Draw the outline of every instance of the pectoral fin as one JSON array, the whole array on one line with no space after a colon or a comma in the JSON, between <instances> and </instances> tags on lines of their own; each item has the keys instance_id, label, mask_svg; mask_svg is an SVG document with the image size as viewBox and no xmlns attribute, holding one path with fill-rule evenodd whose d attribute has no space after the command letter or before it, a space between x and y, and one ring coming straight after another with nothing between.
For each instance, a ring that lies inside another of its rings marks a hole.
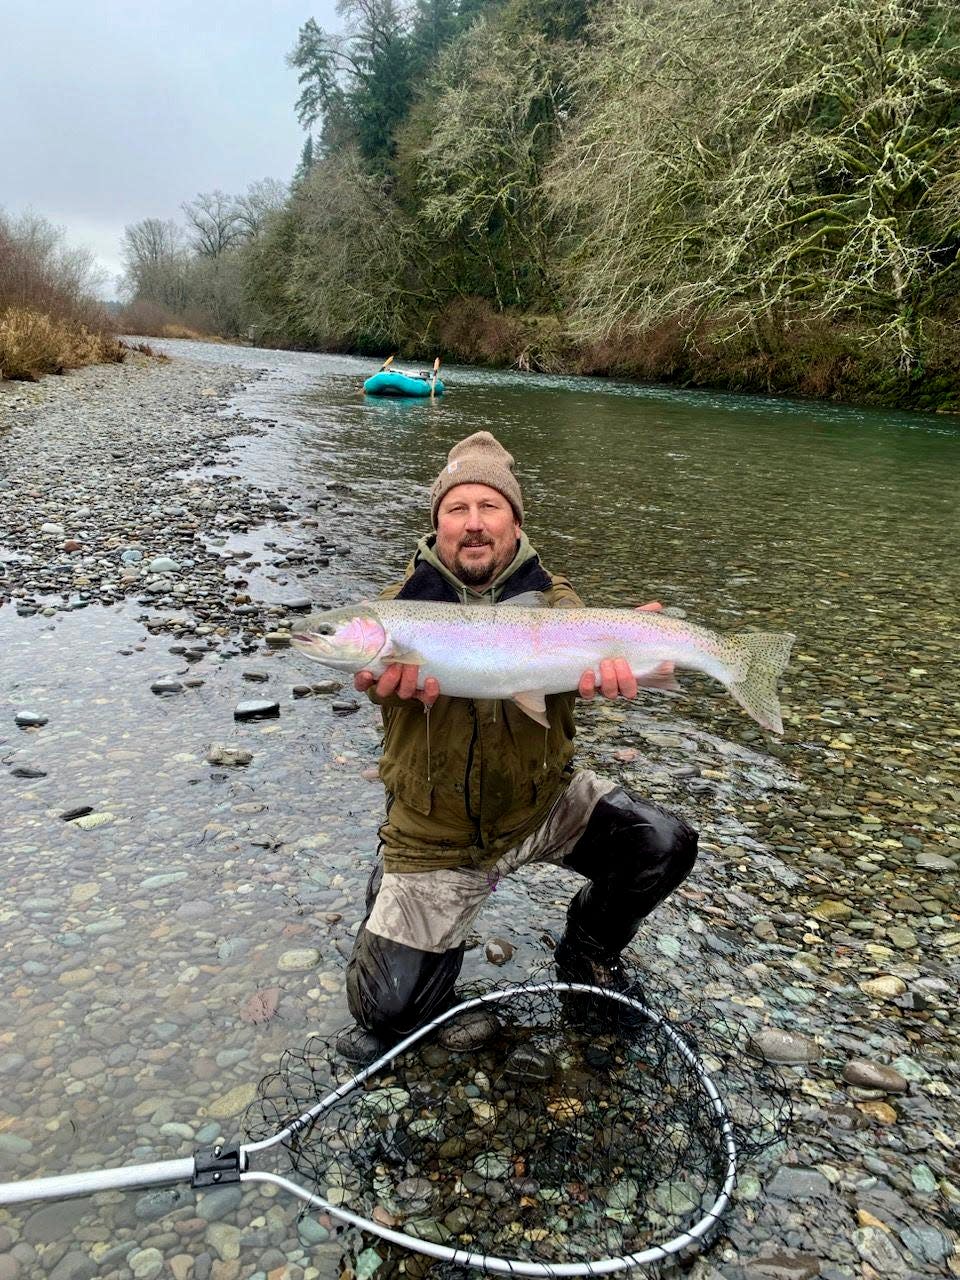
<instances>
[{"instance_id":1,"label":"pectoral fin","mask_svg":"<svg viewBox=\"0 0 960 1280\"><path fill-rule=\"evenodd\" d=\"M513 702L527 715L546 729L550 727L545 705L545 694L538 690L529 690L513 694Z\"/></svg>"},{"instance_id":2,"label":"pectoral fin","mask_svg":"<svg viewBox=\"0 0 960 1280\"><path fill-rule=\"evenodd\" d=\"M391 648L389 652L380 654L386 662L420 666L425 665L427 660L424 656L414 649L396 650Z\"/></svg>"},{"instance_id":3,"label":"pectoral fin","mask_svg":"<svg viewBox=\"0 0 960 1280\"><path fill-rule=\"evenodd\" d=\"M682 692L682 688L675 678L673 671L674 664L670 661L664 661L650 671L637 677L638 687L647 688L665 692Z\"/></svg>"}]
</instances>

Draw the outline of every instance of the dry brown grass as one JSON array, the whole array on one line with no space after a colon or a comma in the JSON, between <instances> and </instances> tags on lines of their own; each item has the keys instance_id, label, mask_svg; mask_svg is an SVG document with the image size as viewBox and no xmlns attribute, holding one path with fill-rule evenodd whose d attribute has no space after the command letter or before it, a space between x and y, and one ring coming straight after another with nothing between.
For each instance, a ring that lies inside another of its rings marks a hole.
<instances>
[{"instance_id":1,"label":"dry brown grass","mask_svg":"<svg viewBox=\"0 0 960 1280\"><path fill-rule=\"evenodd\" d=\"M61 233L44 219L30 214L13 221L0 211L0 378L34 380L46 373L61 373L87 364L123 360L126 352L117 341L108 314L92 296L98 281L89 253L67 249Z\"/></svg>"},{"instance_id":2,"label":"dry brown grass","mask_svg":"<svg viewBox=\"0 0 960 1280\"><path fill-rule=\"evenodd\" d=\"M556 373L569 371L574 357L572 346L558 318L500 311L484 298L466 296L450 302L438 318L437 333L441 347L451 357L471 363L498 366L512 365L525 371Z\"/></svg>"},{"instance_id":3,"label":"dry brown grass","mask_svg":"<svg viewBox=\"0 0 960 1280\"><path fill-rule=\"evenodd\" d=\"M58 374L93 363L122 362L127 352L112 335L94 331L76 320L56 318L28 307L9 307L0 314L0 378L34 381L47 372Z\"/></svg>"},{"instance_id":4,"label":"dry brown grass","mask_svg":"<svg viewBox=\"0 0 960 1280\"><path fill-rule=\"evenodd\" d=\"M880 405L953 413L960 411L960 338L955 324L930 322L925 326L923 347L914 366L905 370L898 365L897 352L870 338L863 330L813 319L746 327L717 316L696 324L686 316L666 320L640 334L634 332L583 345L573 367L577 372L671 383L679 385Z\"/></svg>"}]
</instances>

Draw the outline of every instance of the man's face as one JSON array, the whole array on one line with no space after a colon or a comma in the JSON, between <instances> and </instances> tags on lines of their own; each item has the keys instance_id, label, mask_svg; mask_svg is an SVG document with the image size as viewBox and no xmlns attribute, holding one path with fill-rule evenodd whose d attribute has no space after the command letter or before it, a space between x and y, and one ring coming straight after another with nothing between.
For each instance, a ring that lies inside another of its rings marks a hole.
<instances>
[{"instance_id":1,"label":"man's face","mask_svg":"<svg viewBox=\"0 0 960 1280\"><path fill-rule=\"evenodd\" d=\"M484 484L464 483L453 488L445 494L438 508L436 552L442 563L467 585L480 588L492 582L513 560L521 530L510 502L496 490Z\"/></svg>"}]
</instances>

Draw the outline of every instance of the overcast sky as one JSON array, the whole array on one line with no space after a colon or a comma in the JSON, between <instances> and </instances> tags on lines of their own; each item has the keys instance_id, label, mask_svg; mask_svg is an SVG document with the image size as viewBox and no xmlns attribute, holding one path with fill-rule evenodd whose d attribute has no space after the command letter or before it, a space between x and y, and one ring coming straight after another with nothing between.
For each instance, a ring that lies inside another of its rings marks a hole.
<instances>
[{"instance_id":1,"label":"overcast sky","mask_svg":"<svg viewBox=\"0 0 960 1280\"><path fill-rule=\"evenodd\" d=\"M311 16L329 30L338 26L334 0L49 0L0 0L0 138L0 208L15 215L29 208L66 229L71 244L89 247L111 279L104 295L114 296L114 279L121 270L120 242L125 225L149 217L182 219L180 204L202 191L242 192L251 182L267 177L289 180L305 139L295 117L296 75L284 62L302 24Z\"/></svg>"}]
</instances>

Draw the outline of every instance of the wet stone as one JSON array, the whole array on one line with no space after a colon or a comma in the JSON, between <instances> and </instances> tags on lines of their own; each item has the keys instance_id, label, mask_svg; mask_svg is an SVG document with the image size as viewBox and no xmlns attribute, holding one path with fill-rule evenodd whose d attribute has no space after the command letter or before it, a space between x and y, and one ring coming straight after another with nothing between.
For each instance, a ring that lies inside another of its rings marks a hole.
<instances>
[{"instance_id":1,"label":"wet stone","mask_svg":"<svg viewBox=\"0 0 960 1280\"><path fill-rule=\"evenodd\" d=\"M955 870L957 866L957 860L943 855L928 851L923 851L915 858L916 866L922 870Z\"/></svg>"},{"instance_id":2,"label":"wet stone","mask_svg":"<svg viewBox=\"0 0 960 1280\"><path fill-rule=\"evenodd\" d=\"M243 1190L241 1186L231 1186L202 1192L198 1195L196 1208L197 1216L208 1224L234 1216L241 1205L243 1198Z\"/></svg>"},{"instance_id":3,"label":"wet stone","mask_svg":"<svg viewBox=\"0 0 960 1280\"><path fill-rule=\"evenodd\" d=\"M151 1247L137 1250L129 1256L128 1262L135 1280L152 1280L161 1275L164 1267L164 1257L159 1249Z\"/></svg>"},{"instance_id":4,"label":"wet stone","mask_svg":"<svg viewBox=\"0 0 960 1280\"><path fill-rule=\"evenodd\" d=\"M71 821L73 826L84 831L93 830L111 824L114 820L115 815L107 811L89 812Z\"/></svg>"},{"instance_id":5,"label":"wet stone","mask_svg":"<svg viewBox=\"0 0 960 1280\"><path fill-rule=\"evenodd\" d=\"M78 818L86 816L94 812L93 806L89 805L79 805L65 811L59 815L62 820L67 821L72 821Z\"/></svg>"},{"instance_id":6,"label":"wet stone","mask_svg":"<svg viewBox=\"0 0 960 1280\"><path fill-rule=\"evenodd\" d=\"M138 1199L134 1207L135 1216L139 1221L150 1222L157 1221L182 1205L192 1203L193 1196L180 1188L165 1188L149 1192Z\"/></svg>"},{"instance_id":7,"label":"wet stone","mask_svg":"<svg viewBox=\"0 0 960 1280\"><path fill-rule=\"evenodd\" d=\"M170 696L182 691L183 685L178 681L170 679L171 680L158 680L152 683L150 688L153 693L159 696Z\"/></svg>"},{"instance_id":8,"label":"wet stone","mask_svg":"<svg viewBox=\"0 0 960 1280\"><path fill-rule=\"evenodd\" d=\"M907 984L899 977L892 975L882 975L882 976L859 983L860 989L867 995L876 998L892 999L903 994L907 989Z\"/></svg>"},{"instance_id":9,"label":"wet stone","mask_svg":"<svg viewBox=\"0 0 960 1280\"><path fill-rule=\"evenodd\" d=\"M765 1247L764 1252L758 1257L748 1260L742 1268L743 1280L810 1280L822 1274L820 1259L807 1254L794 1253L787 1250L767 1252Z\"/></svg>"},{"instance_id":10,"label":"wet stone","mask_svg":"<svg viewBox=\"0 0 960 1280\"><path fill-rule=\"evenodd\" d=\"M233 747L227 745L214 743L209 746L207 753L207 763L223 767L240 767L251 763L253 759L253 753L245 748Z\"/></svg>"},{"instance_id":11,"label":"wet stone","mask_svg":"<svg viewBox=\"0 0 960 1280\"><path fill-rule=\"evenodd\" d=\"M850 920L853 915L853 910L846 903L830 899L824 899L813 908L811 914L824 921L843 923Z\"/></svg>"},{"instance_id":12,"label":"wet stone","mask_svg":"<svg viewBox=\"0 0 960 1280\"><path fill-rule=\"evenodd\" d=\"M485 945L485 954L488 961L494 965L501 966L509 962L513 957L515 948L512 943L505 939L499 937L495 937L488 940Z\"/></svg>"},{"instance_id":13,"label":"wet stone","mask_svg":"<svg viewBox=\"0 0 960 1280\"><path fill-rule=\"evenodd\" d=\"M844 1069L843 1077L846 1082L862 1088L880 1090L886 1093L902 1093L908 1090L908 1083L901 1074L892 1068L861 1059L856 1059L849 1062Z\"/></svg>"},{"instance_id":14,"label":"wet stone","mask_svg":"<svg viewBox=\"0 0 960 1280\"><path fill-rule=\"evenodd\" d=\"M750 1039L750 1048L767 1061L782 1064L799 1064L818 1061L821 1051L814 1041L804 1036L775 1029L767 1029L753 1034Z\"/></svg>"},{"instance_id":15,"label":"wet stone","mask_svg":"<svg viewBox=\"0 0 960 1280\"><path fill-rule=\"evenodd\" d=\"M64 1255L49 1274L49 1280L92 1280L99 1273L99 1267L88 1255L79 1251L73 1250Z\"/></svg>"},{"instance_id":16,"label":"wet stone","mask_svg":"<svg viewBox=\"0 0 960 1280\"><path fill-rule=\"evenodd\" d=\"M887 929L887 934L894 946L899 949L908 950L917 946L917 936L912 930L903 926L893 926Z\"/></svg>"},{"instance_id":17,"label":"wet stone","mask_svg":"<svg viewBox=\"0 0 960 1280\"><path fill-rule=\"evenodd\" d=\"M905 1227L900 1233L900 1239L904 1245L916 1259L936 1265L943 1262L953 1251L953 1243L945 1233L935 1228L927 1226Z\"/></svg>"},{"instance_id":18,"label":"wet stone","mask_svg":"<svg viewBox=\"0 0 960 1280\"><path fill-rule=\"evenodd\" d=\"M505 1074L521 1080L525 1079L546 1082L553 1076L554 1064L552 1058L546 1053L531 1046L520 1046L509 1055L504 1064Z\"/></svg>"},{"instance_id":19,"label":"wet stone","mask_svg":"<svg viewBox=\"0 0 960 1280\"><path fill-rule=\"evenodd\" d=\"M280 705L278 701L268 700L248 700L238 703L234 712L234 718L239 721L280 717Z\"/></svg>"},{"instance_id":20,"label":"wet stone","mask_svg":"<svg viewBox=\"0 0 960 1280\"><path fill-rule=\"evenodd\" d=\"M853 1232L853 1243L860 1257L873 1268L878 1275L885 1277L896 1277L904 1275L906 1271L906 1265L902 1255L887 1232L875 1227L862 1227Z\"/></svg>"},{"instance_id":21,"label":"wet stone","mask_svg":"<svg viewBox=\"0 0 960 1280\"><path fill-rule=\"evenodd\" d=\"M36 711L28 709L24 709L16 712L15 717L15 723L21 728L44 727L48 722L48 717Z\"/></svg>"},{"instance_id":22,"label":"wet stone","mask_svg":"<svg viewBox=\"0 0 960 1280\"><path fill-rule=\"evenodd\" d=\"M278 967L281 972L300 972L316 968L321 959L320 952L315 948L298 948L283 953L278 960Z\"/></svg>"},{"instance_id":23,"label":"wet stone","mask_svg":"<svg viewBox=\"0 0 960 1280\"><path fill-rule=\"evenodd\" d=\"M778 1199L791 1200L805 1200L815 1197L829 1197L833 1194L830 1182L824 1175L815 1170L789 1167L784 1166L777 1170L767 1187L768 1194Z\"/></svg>"},{"instance_id":24,"label":"wet stone","mask_svg":"<svg viewBox=\"0 0 960 1280\"><path fill-rule=\"evenodd\" d=\"M23 1229L23 1238L31 1244L48 1245L59 1241L69 1234L80 1221L91 1212L89 1205L78 1200L47 1205L35 1211L26 1219Z\"/></svg>"}]
</instances>

